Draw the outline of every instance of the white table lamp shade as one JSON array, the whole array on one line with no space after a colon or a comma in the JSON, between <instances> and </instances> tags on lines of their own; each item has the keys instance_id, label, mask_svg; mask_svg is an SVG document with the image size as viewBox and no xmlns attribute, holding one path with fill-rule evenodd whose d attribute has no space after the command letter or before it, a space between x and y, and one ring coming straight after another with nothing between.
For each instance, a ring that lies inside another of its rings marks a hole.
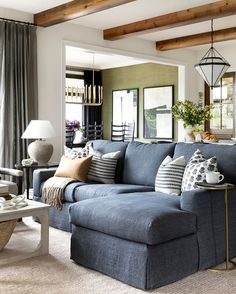
<instances>
[{"instance_id":1,"label":"white table lamp shade","mask_svg":"<svg viewBox=\"0 0 236 294\"><path fill-rule=\"evenodd\" d=\"M21 138L26 139L44 139L54 137L56 136L55 131L50 121L46 120L31 120L30 124L28 125Z\"/></svg>"},{"instance_id":2,"label":"white table lamp shade","mask_svg":"<svg viewBox=\"0 0 236 294\"><path fill-rule=\"evenodd\" d=\"M23 134L21 138L24 139L44 139L54 137L56 136L55 131L50 121L44 120L31 120L30 124L28 126ZM49 143L44 140L37 140L28 145L28 153L30 157L40 165L46 165L50 159L52 155L53 151L53 144Z\"/></svg>"}]
</instances>

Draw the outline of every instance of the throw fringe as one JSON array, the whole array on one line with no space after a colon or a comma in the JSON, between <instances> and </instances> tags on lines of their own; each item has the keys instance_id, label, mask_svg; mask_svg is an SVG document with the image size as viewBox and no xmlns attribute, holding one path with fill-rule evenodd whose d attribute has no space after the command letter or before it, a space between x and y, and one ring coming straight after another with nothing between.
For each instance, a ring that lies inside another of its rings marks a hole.
<instances>
[{"instance_id":1,"label":"throw fringe","mask_svg":"<svg viewBox=\"0 0 236 294\"><path fill-rule=\"evenodd\" d=\"M45 183L43 187L42 194L42 201L58 209L62 209L63 202L64 198L64 191L67 185L75 180L71 178L61 177L54 177L56 176L49 178Z\"/></svg>"}]
</instances>

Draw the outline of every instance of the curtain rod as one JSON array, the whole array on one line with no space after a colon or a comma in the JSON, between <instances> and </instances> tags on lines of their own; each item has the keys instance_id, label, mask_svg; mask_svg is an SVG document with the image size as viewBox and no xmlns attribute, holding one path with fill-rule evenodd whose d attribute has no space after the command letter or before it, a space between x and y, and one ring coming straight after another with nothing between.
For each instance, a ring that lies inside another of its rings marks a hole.
<instances>
[{"instance_id":1,"label":"curtain rod","mask_svg":"<svg viewBox=\"0 0 236 294\"><path fill-rule=\"evenodd\" d=\"M33 23L21 21L16 20L12 19L8 19L6 18L0 17L0 20L12 22L23 24L25 24L31 26L38 26L38 25Z\"/></svg>"}]
</instances>

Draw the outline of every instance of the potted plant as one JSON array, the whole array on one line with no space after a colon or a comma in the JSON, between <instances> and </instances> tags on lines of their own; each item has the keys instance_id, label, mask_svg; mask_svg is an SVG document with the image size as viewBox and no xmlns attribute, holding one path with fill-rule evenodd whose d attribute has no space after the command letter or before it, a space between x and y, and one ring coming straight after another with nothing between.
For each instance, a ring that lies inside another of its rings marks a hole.
<instances>
[{"instance_id":1,"label":"potted plant","mask_svg":"<svg viewBox=\"0 0 236 294\"><path fill-rule=\"evenodd\" d=\"M79 121L78 120L74 120L70 121L71 120L66 120L66 129L71 131L74 132L73 141L74 144L80 143L84 141L84 128L82 127L81 126Z\"/></svg>"},{"instance_id":2,"label":"potted plant","mask_svg":"<svg viewBox=\"0 0 236 294\"><path fill-rule=\"evenodd\" d=\"M172 113L174 117L175 118L183 121L183 124L185 129L186 137L185 139L188 141L194 141L195 138L193 134L193 131L197 132L201 131L201 132L205 131L199 126L203 125L206 120L210 120L211 116L211 113L212 105L208 105L204 106L202 104L201 97L202 99L202 94L200 91L199 96L199 100L196 104L192 101L188 100L182 101L178 101L172 108Z\"/></svg>"},{"instance_id":3,"label":"potted plant","mask_svg":"<svg viewBox=\"0 0 236 294\"><path fill-rule=\"evenodd\" d=\"M73 121L67 120L66 121L66 128L72 131L76 131L80 129L80 122L76 120L71 120Z\"/></svg>"}]
</instances>

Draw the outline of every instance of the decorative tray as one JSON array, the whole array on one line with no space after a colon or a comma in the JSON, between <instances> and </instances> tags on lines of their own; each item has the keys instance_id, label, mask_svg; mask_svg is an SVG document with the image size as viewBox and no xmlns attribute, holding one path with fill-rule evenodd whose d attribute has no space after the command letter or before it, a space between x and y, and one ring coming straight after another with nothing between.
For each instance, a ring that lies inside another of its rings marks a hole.
<instances>
[{"instance_id":1,"label":"decorative tray","mask_svg":"<svg viewBox=\"0 0 236 294\"><path fill-rule=\"evenodd\" d=\"M219 141L217 140L205 140L204 138L203 142L208 143L217 143Z\"/></svg>"},{"instance_id":2,"label":"decorative tray","mask_svg":"<svg viewBox=\"0 0 236 294\"><path fill-rule=\"evenodd\" d=\"M196 185L200 187L233 187L236 186L230 183L224 183L212 184L208 183L205 181L201 182L196 182Z\"/></svg>"}]
</instances>

